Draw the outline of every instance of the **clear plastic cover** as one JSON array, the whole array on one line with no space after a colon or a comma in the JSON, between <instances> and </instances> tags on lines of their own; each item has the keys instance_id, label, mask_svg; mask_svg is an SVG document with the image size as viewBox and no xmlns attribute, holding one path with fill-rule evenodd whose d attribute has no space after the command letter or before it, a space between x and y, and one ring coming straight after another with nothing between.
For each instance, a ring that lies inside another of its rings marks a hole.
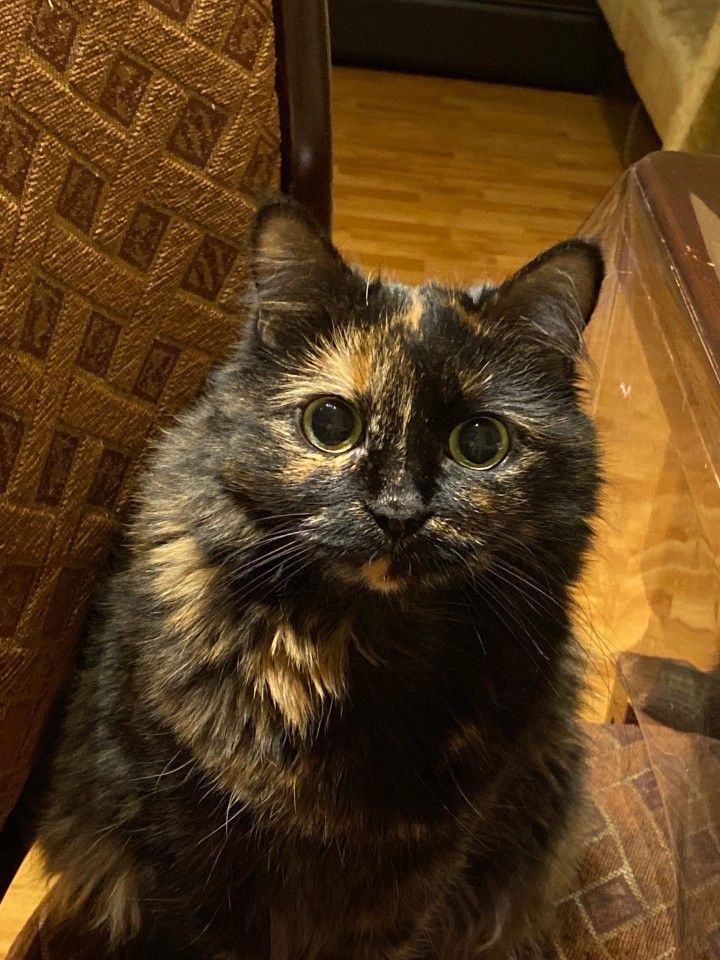
<instances>
[{"instance_id":1,"label":"clear plastic cover","mask_svg":"<svg viewBox=\"0 0 720 960\"><path fill-rule=\"evenodd\" d=\"M664 833L674 871L676 902L673 914L675 954L679 960L708 960L720 954L720 580L720 158L656 153L631 170L584 227L583 233L601 236L609 269L601 303L586 334L592 365L588 401L600 431L607 479L595 558L583 584L596 644L607 667L595 682L595 717L621 723L636 719L642 729L662 803Z\"/></svg>"}]
</instances>

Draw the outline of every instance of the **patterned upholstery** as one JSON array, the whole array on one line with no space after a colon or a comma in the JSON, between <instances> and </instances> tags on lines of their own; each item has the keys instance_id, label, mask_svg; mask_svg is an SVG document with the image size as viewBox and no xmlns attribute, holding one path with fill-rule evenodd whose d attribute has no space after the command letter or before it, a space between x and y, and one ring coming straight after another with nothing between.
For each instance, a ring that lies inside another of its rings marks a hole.
<instances>
[{"instance_id":1,"label":"patterned upholstery","mask_svg":"<svg viewBox=\"0 0 720 960\"><path fill-rule=\"evenodd\" d=\"M712 817L720 813L720 744L657 727L646 744L639 727L592 726L593 753L590 795L594 798L586 825L584 850L575 890L560 904L553 953L556 960L717 960L720 956L720 850L717 845L720 821ZM103 960L104 952L96 940L74 938L71 932L50 929L42 906L26 927L7 960ZM706 793L699 794L692 782L696 762L701 757ZM681 867L674 854L684 849Z\"/></svg>"},{"instance_id":2,"label":"patterned upholstery","mask_svg":"<svg viewBox=\"0 0 720 960\"><path fill-rule=\"evenodd\" d=\"M594 749L591 770L592 811L587 824L584 853L575 890L559 907L556 935L556 957L560 960L718 960L720 956L720 849L720 742L678 732L652 724L644 726L645 738L638 726L599 726L593 729Z\"/></svg>"},{"instance_id":3,"label":"patterned upholstery","mask_svg":"<svg viewBox=\"0 0 720 960\"><path fill-rule=\"evenodd\" d=\"M598 729L593 769L592 813L587 826L587 839L577 890L559 907L559 944L572 944L592 957L595 945L604 947L610 957L627 958L634 956L655 960L667 953L673 943L674 909L673 871L660 795L639 727L610 727Z\"/></svg>"},{"instance_id":4,"label":"patterned upholstery","mask_svg":"<svg viewBox=\"0 0 720 960\"><path fill-rule=\"evenodd\" d=\"M199 390L211 364L230 344L238 323L237 295L247 279L243 245L256 199L278 185L279 131L274 81L275 59L271 0L4 0L0 4L0 528L0 827L22 788L49 705L66 673L98 566L130 492L149 437Z\"/></svg>"}]
</instances>

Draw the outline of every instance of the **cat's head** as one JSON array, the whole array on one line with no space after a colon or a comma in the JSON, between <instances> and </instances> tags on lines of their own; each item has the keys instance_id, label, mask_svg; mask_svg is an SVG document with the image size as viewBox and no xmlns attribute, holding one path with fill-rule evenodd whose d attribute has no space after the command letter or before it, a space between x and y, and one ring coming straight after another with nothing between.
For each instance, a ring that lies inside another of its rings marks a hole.
<instances>
[{"instance_id":1,"label":"cat's head","mask_svg":"<svg viewBox=\"0 0 720 960\"><path fill-rule=\"evenodd\" d=\"M389 595L405 595L479 575L518 556L546 563L551 553L572 580L588 536L588 519L594 510L598 478L594 431L578 404L576 365L582 355L582 331L596 304L603 271L601 254L593 243L575 239L547 251L500 286L467 291L429 284L415 288L365 277L348 266L302 208L281 199L263 207L257 218L251 243L252 319L238 352L216 378L214 391L216 442L214 472L237 512L289 573L309 564L330 580ZM235 538L238 524L229 520L215 535Z\"/></svg>"}]
</instances>

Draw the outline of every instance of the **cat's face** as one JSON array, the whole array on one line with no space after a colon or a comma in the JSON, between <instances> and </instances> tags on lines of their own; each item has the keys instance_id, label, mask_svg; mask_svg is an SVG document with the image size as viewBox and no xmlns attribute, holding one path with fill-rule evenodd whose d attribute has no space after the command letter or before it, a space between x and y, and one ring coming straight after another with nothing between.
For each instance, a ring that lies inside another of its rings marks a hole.
<instances>
[{"instance_id":1,"label":"cat's face","mask_svg":"<svg viewBox=\"0 0 720 960\"><path fill-rule=\"evenodd\" d=\"M312 561L331 579L388 594L411 592L477 575L495 563L499 573L509 557L546 553L549 544L584 546L598 483L593 429L578 407L574 366L580 352L580 333L594 307L603 269L595 246L577 241L554 250L499 287L466 292L429 285L413 288L367 280L350 269L296 206L276 202L260 213L254 240L255 322L220 393L225 421L221 474L239 509L245 512L290 571Z\"/></svg>"}]
</instances>

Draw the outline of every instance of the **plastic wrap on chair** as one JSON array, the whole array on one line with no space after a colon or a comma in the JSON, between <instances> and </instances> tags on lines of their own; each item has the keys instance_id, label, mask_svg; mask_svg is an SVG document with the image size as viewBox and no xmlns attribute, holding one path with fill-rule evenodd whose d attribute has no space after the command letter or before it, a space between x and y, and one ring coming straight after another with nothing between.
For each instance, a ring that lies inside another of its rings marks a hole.
<instances>
[{"instance_id":1,"label":"plastic wrap on chair","mask_svg":"<svg viewBox=\"0 0 720 960\"><path fill-rule=\"evenodd\" d=\"M683 960L706 960L720 956L720 576L720 158L666 153L648 156L629 172L582 230L602 236L609 273L600 307L587 332L593 366L589 400L601 434L607 481L598 536L598 557L591 567L586 584L597 641L607 649L622 650L612 698L611 718L619 722L636 718L643 734L663 816L664 843L672 863L675 900L672 922L672 953L656 954ZM636 842L654 845L656 837L649 831Z\"/></svg>"}]
</instances>

